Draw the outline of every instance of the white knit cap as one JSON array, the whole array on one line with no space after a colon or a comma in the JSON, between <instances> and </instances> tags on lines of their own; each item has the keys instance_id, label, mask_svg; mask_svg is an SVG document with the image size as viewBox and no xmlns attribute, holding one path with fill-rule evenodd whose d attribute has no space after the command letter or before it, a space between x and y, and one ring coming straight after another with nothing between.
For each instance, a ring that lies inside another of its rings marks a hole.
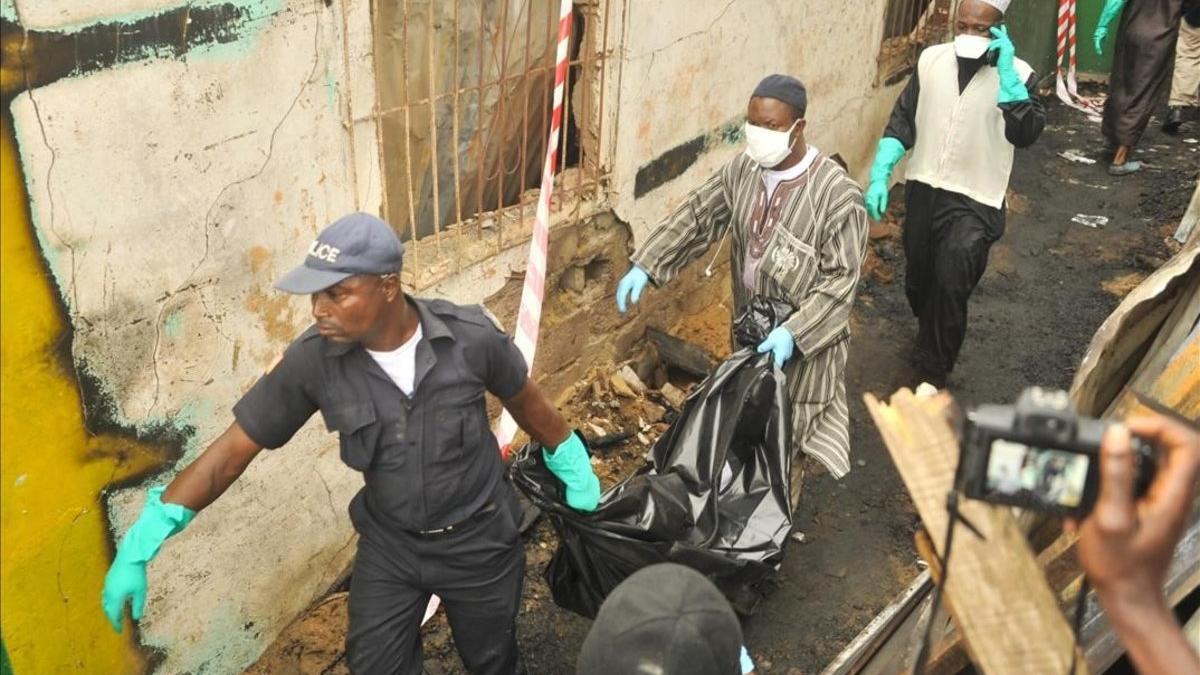
<instances>
[{"instance_id":1,"label":"white knit cap","mask_svg":"<svg viewBox=\"0 0 1200 675\"><path fill-rule=\"evenodd\" d=\"M1012 0L980 0L983 2L997 9L1003 14L1005 13L1011 1Z\"/></svg>"}]
</instances>

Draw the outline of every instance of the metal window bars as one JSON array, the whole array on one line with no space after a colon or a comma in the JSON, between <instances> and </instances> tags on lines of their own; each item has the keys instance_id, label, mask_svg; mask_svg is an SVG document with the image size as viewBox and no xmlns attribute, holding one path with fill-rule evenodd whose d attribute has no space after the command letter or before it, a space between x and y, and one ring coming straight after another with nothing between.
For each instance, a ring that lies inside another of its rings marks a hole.
<instances>
[{"instance_id":1,"label":"metal window bars","mask_svg":"<svg viewBox=\"0 0 1200 675\"><path fill-rule=\"evenodd\" d=\"M384 187L382 213L410 244L408 269L425 271L419 278L406 274L417 289L526 239L533 219L551 113L559 3L542 0L375 0L372 7L377 98L374 112ZM605 109L606 89L617 68L613 5L627 0L576 0L552 215L556 220L585 217L584 203L600 203L609 169L605 154L613 143Z\"/></svg>"},{"instance_id":2,"label":"metal window bars","mask_svg":"<svg viewBox=\"0 0 1200 675\"><path fill-rule=\"evenodd\" d=\"M952 32L952 13L955 3L951 0L889 0L885 11L883 37L878 58L877 84L890 85L901 81L912 72L921 49L927 45L942 41Z\"/></svg>"}]
</instances>

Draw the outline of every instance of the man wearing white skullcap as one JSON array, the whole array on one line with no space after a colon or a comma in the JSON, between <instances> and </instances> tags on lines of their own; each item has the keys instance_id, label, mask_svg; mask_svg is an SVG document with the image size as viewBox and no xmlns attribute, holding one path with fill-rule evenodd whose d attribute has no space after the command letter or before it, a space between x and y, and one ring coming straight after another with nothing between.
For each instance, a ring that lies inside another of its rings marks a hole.
<instances>
[{"instance_id":1,"label":"man wearing white skullcap","mask_svg":"<svg viewBox=\"0 0 1200 675\"><path fill-rule=\"evenodd\" d=\"M942 384L954 365L966 332L968 298L984 272L990 247L1004 233L1004 204L1015 148L1028 147L1038 138L1045 125L1045 113L1034 91L1037 78L1030 65L1018 58L1005 26L1000 25L1009 0L962 0L955 18L954 42L932 46L922 51L915 71L896 104L877 151L865 200L870 217L880 220L887 207L891 171L908 150L912 151L906 174L906 214L902 238L906 257L905 290L911 308L918 319L918 334L911 360L921 379Z\"/></svg>"}]
</instances>

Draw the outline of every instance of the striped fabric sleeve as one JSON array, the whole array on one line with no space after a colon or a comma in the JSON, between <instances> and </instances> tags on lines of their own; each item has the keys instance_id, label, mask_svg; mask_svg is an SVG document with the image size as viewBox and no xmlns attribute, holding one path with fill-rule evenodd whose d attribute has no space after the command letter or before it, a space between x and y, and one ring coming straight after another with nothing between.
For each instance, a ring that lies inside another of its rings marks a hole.
<instances>
[{"instance_id":1,"label":"striped fabric sleeve","mask_svg":"<svg viewBox=\"0 0 1200 675\"><path fill-rule=\"evenodd\" d=\"M820 248L817 276L809 290L796 306L796 310L784 324L793 337L801 357L808 359L842 337L847 329L852 304L866 250L869 227L860 191L856 186L849 184L829 210L826 220L828 230Z\"/></svg>"},{"instance_id":2,"label":"striped fabric sleeve","mask_svg":"<svg viewBox=\"0 0 1200 675\"><path fill-rule=\"evenodd\" d=\"M631 261L646 271L656 285L662 285L670 281L688 264L703 254L708 247L728 230L731 220L731 210L728 197L726 175L732 168L728 166L716 172L704 183L688 195L684 202L660 223L633 255Z\"/></svg>"}]
</instances>

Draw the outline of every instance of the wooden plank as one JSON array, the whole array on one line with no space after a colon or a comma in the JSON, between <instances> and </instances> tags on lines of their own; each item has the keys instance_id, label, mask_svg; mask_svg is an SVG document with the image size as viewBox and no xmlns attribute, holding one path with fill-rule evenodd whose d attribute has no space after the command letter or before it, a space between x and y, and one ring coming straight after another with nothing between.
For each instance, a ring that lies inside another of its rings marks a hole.
<instances>
[{"instance_id":1,"label":"wooden plank","mask_svg":"<svg viewBox=\"0 0 1200 675\"><path fill-rule=\"evenodd\" d=\"M1112 398L1126 382L1130 373L1123 370L1129 365L1122 359L1113 357L1123 354L1127 357L1130 352L1141 344L1130 331L1146 333L1147 315L1169 298L1178 294L1180 286L1187 284L1182 277L1200 268L1200 238L1194 238L1177 254L1128 294L1095 333L1073 381L1070 392L1081 413L1094 416L1102 414L1112 403Z\"/></svg>"},{"instance_id":2,"label":"wooden plank","mask_svg":"<svg viewBox=\"0 0 1200 675\"><path fill-rule=\"evenodd\" d=\"M970 646L979 670L989 675L1068 672L1076 652L1072 632L1022 532L1009 509L971 500L960 500L960 511L984 534L982 541L964 528L956 533L953 555L948 562L945 596L955 620ZM956 436L947 419L952 402L946 394L920 399L907 389L900 389L886 405L869 394L863 397L926 527L932 533L944 533L948 520L946 497L951 488L959 450ZM1081 654L1075 664L1075 673L1089 672ZM933 538L939 547L944 543L940 534Z\"/></svg>"},{"instance_id":3,"label":"wooden plank","mask_svg":"<svg viewBox=\"0 0 1200 675\"><path fill-rule=\"evenodd\" d=\"M905 590L876 616L835 659L822 671L822 675L853 675L862 671L864 665L874 657L880 648L906 620L932 587L932 582L929 571L920 574Z\"/></svg>"},{"instance_id":4,"label":"wooden plank","mask_svg":"<svg viewBox=\"0 0 1200 675\"><path fill-rule=\"evenodd\" d=\"M1181 243L1189 243L1193 241L1200 241L1200 180L1197 180L1189 205L1174 235L1175 239Z\"/></svg>"},{"instance_id":5,"label":"wooden plank","mask_svg":"<svg viewBox=\"0 0 1200 675\"><path fill-rule=\"evenodd\" d=\"M716 362L709 353L699 346L649 326L646 331L648 337L654 344L662 361L668 365L691 375L701 378L707 377L714 367Z\"/></svg>"},{"instance_id":6,"label":"wooden plank","mask_svg":"<svg viewBox=\"0 0 1200 675\"><path fill-rule=\"evenodd\" d=\"M1173 607L1200 585L1200 519L1194 507L1192 524L1182 537L1168 571L1164 589L1168 601ZM1093 591L1090 595L1081 632L1081 641L1084 645L1089 666L1099 673L1110 667L1125 652L1103 613Z\"/></svg>"},{"instance_id":7,"label":"wooden plank","mask_svg":"<svg viewBox=\"0 0 1200 675\"><path fill-rule=\"evenodd\" d=\"M1134 373L1129 382L1136 389L1142 389L1153 385L1167 365L1175 356L1200 318L1200 265L1193 268L1189 274L1191 278L1186 284L1182 292L1176 299L1173 310L1163 324L1142 362Z\"/></svg>"}]
</instances>

